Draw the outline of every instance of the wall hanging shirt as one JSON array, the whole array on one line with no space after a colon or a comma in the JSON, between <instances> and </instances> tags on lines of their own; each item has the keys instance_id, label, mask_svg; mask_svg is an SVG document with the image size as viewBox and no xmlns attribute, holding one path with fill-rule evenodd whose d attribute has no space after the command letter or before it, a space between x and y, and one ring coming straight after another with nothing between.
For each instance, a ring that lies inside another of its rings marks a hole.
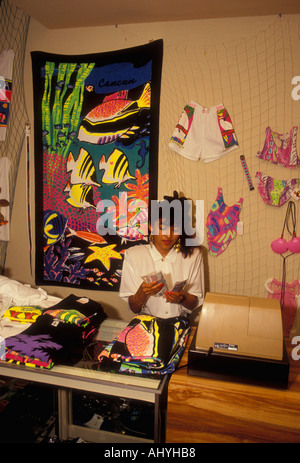
<instances>
[{"instance_id":1,"label":"wall hanging shirt","mask_svg":"<svg viewBox=\"0 0 300 463\"><path fill-rule=\"evenodd\" d=\"M169 147L186 158L196 161L201 159L205 162L210 162L215 160L232 150L238 148L238 144L237 139L229 113L222 104L208 108L204 107L199 104L194 102L189 102L184 108L169 143Z\"/></svg>"},{"instance_id":2,"label":"wall hanging shirt","mask_svg":"<svg viewBox=\"0 0 300 463\"><path fill-rule=\"evenodd\" d=\"M3 50L0 56L0 141L4 141L5 139L8 121L9 112L10 108L11 97L12 83L12 77L13 65L14 53L12 49L8 50Z\"/></svg>"},{"instance_id":3,"label":"wall hanging shirt","mask_svg":"<svg viewBox=\"0 0 300 463\"><path fill-rule=\"evenodd\" d=\"M300 166L300 161L297 154L296 140L298 127L294 126L291 130L283 134L279 134L278 132L272 131L270 127L266 127L266 136L264 144L263 149L256 154L261 159L268 161L280 166L291 168L295 168Z\"/></svg>"},{"instance_id":4,"label":"wall hanging shirt","mask_svg":"<svg viewBox=\"0 0 300 463\"><path fill-rule=\"evenodd\" d=\"M224 203L223 194L223 190L219 186L216 200L212 206L207 218L206 224L208 245L208 250L210 254L217 256L223 252L227 248L229 244L235 237L237 233L237 225L241 208L243 203L243 198L240 198L238 202L232 206L228 206Z\"/></svg>"},{"instance_id":5,"label":"wall hanging shirt","mask_svg":"<svg viewBox=\"0 0 300 463\"><path fill-rule=\"evenodd\" d=\"M9 224L10 220L9 195L9 176L10 160L6 157L2 157L4 158L0 158L0 240L4 241L8 241L10 237L10 229Z\"/></svg>"}]
</instances>

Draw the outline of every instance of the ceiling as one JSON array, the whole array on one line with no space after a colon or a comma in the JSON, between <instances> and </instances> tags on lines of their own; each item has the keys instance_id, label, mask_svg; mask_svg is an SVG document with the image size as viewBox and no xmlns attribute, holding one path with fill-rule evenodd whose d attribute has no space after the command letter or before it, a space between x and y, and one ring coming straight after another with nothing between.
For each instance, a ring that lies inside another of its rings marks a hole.
<instances>
[{"instance_id":1,"label":"ceiling","mask_svg":"<svg viewBox=\"0 0 300 463\"><path fill-rule=\"evenodd\" d=\"M86 27L127 24L198 19L254 16L288 14L295 14L300 13L300 0L294 0L175 0L47 0L9 0L14 4L49 29Z\"/></svg>"}]
</instances>

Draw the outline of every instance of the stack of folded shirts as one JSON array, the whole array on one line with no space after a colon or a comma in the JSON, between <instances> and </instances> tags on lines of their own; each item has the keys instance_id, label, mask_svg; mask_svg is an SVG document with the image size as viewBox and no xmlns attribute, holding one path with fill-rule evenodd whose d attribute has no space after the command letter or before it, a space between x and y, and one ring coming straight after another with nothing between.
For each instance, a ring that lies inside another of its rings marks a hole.
<instances>
[{"instance_id":1,"label":"stack of folded shirts","mask_svg":"<svg viewBox=\"0 0 300 463\"><path fill-rule=\"evenodd\" d=\"M61 363L71 364L81 358L84 347L89 341L100 325L107 317L100 304L87 298L78 297L74 295L70 295L53 306L48 308L41 313L29 327L17 335L5 338L2 342L2 358L10 362L21 364L34 367L50 369L54 364Z\"/></svg>"}]
</instances>

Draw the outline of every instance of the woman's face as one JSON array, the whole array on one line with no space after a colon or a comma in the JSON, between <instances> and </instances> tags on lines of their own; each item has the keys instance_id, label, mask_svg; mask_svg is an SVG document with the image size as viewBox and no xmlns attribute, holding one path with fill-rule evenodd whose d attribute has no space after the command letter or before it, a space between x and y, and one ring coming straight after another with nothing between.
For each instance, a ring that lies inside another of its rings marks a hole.
<instances>
[{"instance_id":1,"label":"woman's face","mask_svg":"<svg viewBox=\"0 0 300 463\"><path fill-rule=\"evenodd\" d=\"M150 229L154 239L154 244L156 248L161 254L164 258L178 240L180 236L179 229L177 229L173 226L166 225L163 220L160 219L156 226Z\"/></svg>"}]
</instances>

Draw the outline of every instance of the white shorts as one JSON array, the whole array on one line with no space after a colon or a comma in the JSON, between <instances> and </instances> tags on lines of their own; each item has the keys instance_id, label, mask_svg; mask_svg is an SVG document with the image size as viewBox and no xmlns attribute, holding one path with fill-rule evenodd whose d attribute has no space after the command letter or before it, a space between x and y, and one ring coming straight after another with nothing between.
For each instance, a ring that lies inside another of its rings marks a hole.
<instances>
[{"instance_id":1,"label":"white shorts","mask_svg":"<svg viewBox=\"0 0 300 463\"><path fill-rule=\"evenodd\" d=\"M190 102L185 106L174 131L169 144L169 147L186 158L196 161L201 159L205 162L210 162L215 160L234 149L238 148L237 138L228 112L222 104L208 108L206 108L194 102Z\"/></svg>"}]
</instances>

